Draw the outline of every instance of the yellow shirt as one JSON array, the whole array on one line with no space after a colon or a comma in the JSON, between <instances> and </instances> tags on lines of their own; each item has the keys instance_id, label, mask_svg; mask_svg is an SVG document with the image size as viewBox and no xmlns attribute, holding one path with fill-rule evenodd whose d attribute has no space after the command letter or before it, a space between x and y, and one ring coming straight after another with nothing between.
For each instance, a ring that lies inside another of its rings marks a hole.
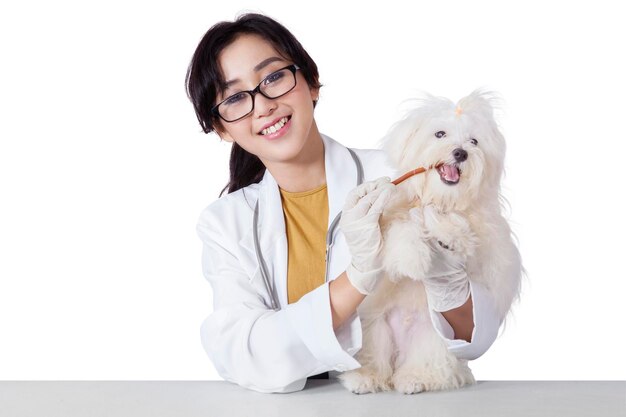
<instances>
[{"instance_id":1,"label":"yellow shirt","mask_svg":"<svg viewBox=\"0 0 626 417\"><path fill-rule=\"evenodd\" d=\"M326 264L325 263L326 235L328 227L328 200L327 185L323 185L312 190L301 192L290 192L280 189L283 208L288 246L288 257L287 280L288 300L289 304L297 301L305 294L324 284Z\"/></svg>"}]
</instances>

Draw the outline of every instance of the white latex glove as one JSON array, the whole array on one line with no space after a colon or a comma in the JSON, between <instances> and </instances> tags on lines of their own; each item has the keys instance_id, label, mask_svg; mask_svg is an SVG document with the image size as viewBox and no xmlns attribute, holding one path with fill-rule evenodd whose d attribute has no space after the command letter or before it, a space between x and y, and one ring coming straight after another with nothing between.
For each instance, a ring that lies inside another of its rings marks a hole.
<instances>
[{"instance_id":1,"label":"white latex glove","mask_svg":"<svg viewBox=\"0 0 626 417\"><path fill-rule=\"evenodd\" d=\"M461 306L467 301L470 295L470 286L465 264L466 260L465 256L452 250L443 248L434 237L427 242L431 248L431 264L423 280L429 306L433 310L439 312L447 311ZM417 221L420 219L421 215L414 211L420 209L414 208L409 211L411 218Z\"/></svg>"},{"instance_id":2,"label":"white latex glove","mask_svg":"<svg viewBox=\"0 0 626 417\"><path fill-rule=\"evenodd\" d=\"M346 271L349 281L361 293L367 295L374 290L379 279L383 275L382 260L380 256L382 245L382 237L379 223L379 219L384 207L395 190L395 186L389 177L382 177L376 180L365 182L353 189L347 196L340 220L340 227L344 235L352 257L352 261Z\"/></svg>"}]
</instances>

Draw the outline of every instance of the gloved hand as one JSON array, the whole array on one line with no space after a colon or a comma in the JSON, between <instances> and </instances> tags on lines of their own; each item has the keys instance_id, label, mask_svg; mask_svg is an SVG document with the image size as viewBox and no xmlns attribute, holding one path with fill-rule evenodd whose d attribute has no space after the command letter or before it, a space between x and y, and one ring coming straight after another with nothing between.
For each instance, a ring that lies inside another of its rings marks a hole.
<instances>
[{"instance_id":1,"label":"gloved hand","mask_svg":"<svg viewBox=\"0 0 626 417\"><path fill-rule=\"evenodd\" d=\"M346 271L349 281L361 293L367 295L373 291L379 279L383 275L382 260L379 255L382 247L382 237L379 224L379 219L384 207L395 190L395 186L389 177L382 177L376 180L365 182L353 189L347 196L340 220L339 225L344 235L352 257L352 261Z\"/></svg>"},{"instance_id":2,"label":"gloved hand","mask_svg":"<svg viewBox=\"0 0 626 417\"><path fill-rule=\"evenodd\" d=\"M433 310L439 312L447 311L461 306L466 302L470 295L470 286L465 264L466 260L466 256L449 249L446 249L439 244L436 238L430 238L427 243L431 248L431 263L423 281L429 306ZM415 207L409 211L411 218L417 221L421 220L421 215Z\"/></svg>"}]
</instances>

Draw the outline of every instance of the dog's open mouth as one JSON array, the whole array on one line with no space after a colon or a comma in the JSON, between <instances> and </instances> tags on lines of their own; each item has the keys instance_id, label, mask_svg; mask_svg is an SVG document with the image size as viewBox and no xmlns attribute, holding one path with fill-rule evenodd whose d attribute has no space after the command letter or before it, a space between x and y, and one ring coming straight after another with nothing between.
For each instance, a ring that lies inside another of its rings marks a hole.
<instances>
[{"instance_id":1,"label":"dog's open mouth","mask_svg":"<svg viewBox=\"0 0 626 417\"><path fill-rule=\"evenodd\" d=\"M436 168L439 174L441 179L445 184L451 185L455 185L460 181L461 170L455 165L451 165L443 164Z\"/></svg>"}]
</instances>

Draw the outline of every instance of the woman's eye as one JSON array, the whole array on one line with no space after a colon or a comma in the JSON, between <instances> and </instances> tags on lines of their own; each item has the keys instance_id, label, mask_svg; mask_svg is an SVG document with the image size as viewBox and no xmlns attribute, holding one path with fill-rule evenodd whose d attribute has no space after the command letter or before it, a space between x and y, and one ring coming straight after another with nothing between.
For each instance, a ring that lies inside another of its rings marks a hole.
<instances>
[{"instance_id":1,"label":"woman's eye","mask_svg":"<svg viewBox=\"0 0 626 417\"><path fill-rule=\"evenodd\" d=\"M225 105L234 105L239 103L245 99L246 94L242 92L243 93L237 93L233 95L226 99L223 103Z\"/></svg>"},{"instance_id":2,"label":"woman's eye","mask_svg":"<svg viewBox=\"0 0 626 417\"><path fill-rule=\"evenodd\" d=\"M470 141L473 145L477 145L478 142L477 139L473 138L471 138Z\"/></svg>"},{"instance_id":3,"label":"woman's eye","mask_svg":"<svg viewBox=\"0 0 626 417\"><path fill-rule=\"evenodd\" d=\"M446 136L446 132L444 131L439 131L435 133L435 135L437 138L441 138L445 136Z\"/></svg>"},{"instance_id":4,"label":"woman's eye","mask_svg":"<svg viewBox=\"0 0 626 417\"><path fill-rule=\"evenodd\" d=\"M264 84L270 84L279 80L284 76L284 71L279 71L274 73L273 73L266 77L264 81Z\"/></svg>"}]
</instances>

